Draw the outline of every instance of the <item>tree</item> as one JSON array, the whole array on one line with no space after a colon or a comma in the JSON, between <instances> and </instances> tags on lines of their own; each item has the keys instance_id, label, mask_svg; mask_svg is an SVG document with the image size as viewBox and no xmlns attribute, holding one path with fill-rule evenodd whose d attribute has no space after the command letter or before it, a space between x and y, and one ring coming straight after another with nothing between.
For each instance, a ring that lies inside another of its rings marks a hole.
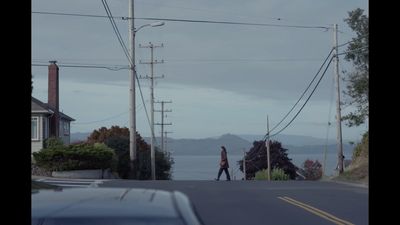
<instances>
[{"instance_id":1,"label":"tree","mask_svg":"<svg viewBox=\"0 0 400 225\"><path fill-rule=\"evenodd\" d=\"M304 176L305 176L307 180L317 180L321 178L322 176L323 170L322 172L322 167L321 163L317 160L313 161L313 160L308 159L304 161L303 166Z\"/></svg>"},{"instance_id":2,"label":"tree","mask_svg":"<svg viewBox=\"0 0 400 225\"><path fill-rule=\"evenodd\" d=\"M118 126L113 126L109 129L105 127L95 130L88 136L87 143L105 143L106 145L114 150L118 158L117 170L120 177L125 179L129 177L130 167L129 140L129 129L125 127L122 128ZM151 179L150 147L138 133L136 133L137 145L137 151L136 156L137 160L136 169L137 171L136 178L143 180ZM172 164L174 163L172 158L169 154L161 152L157 147L155 150L156 179L161 180L171 179L171 172Z\"/></svg>"},{"instance_id":3,"label":"tree","mask_svg":"<svg viewBox=\"0 0 400 225\"><path fill-rule=\"evenodd\" d=\"M347 121L347 126L358 126L366 122L369 116L369 53L368 49L369 43L369 20L367 16L363 14L364 10L358 8L348 13L349 17L344 20L356 34L356 37L352 39L347 48L347 52L344 59L350 62L354 65L354 71L347 73L348 79L346 80L347 84L345 93L349 98L345 105L352 105L356 107L356 111L348 114L343 117L343 120Z\"/></svg>"},{"instance_id":4,"label":"tree","mask_svg":"<svg viewBox=\"0 0 400 225\"><path fill-rule=\"evenodd\" d=\"M264 169L268 169L267 160L267 149L265 145L265 141L262 140L253 142L253 147L247 152L245 157L246 161L246 179L251 179L255 177L255 173ZM295 179L296 175L296 167L291 161L288 157L287 150L283 148L280 142L276 141L270 141L270 154L271 170L274 168L279 169L277 168L283 169L284 172L289 175L290 179ZM238 164L240 167L240 169L243 173L243 160L239 160Z\"/></svg>"},{"instance_id":5,"label":"tree","mask_svg":"<svg viewBox=\"0 0 400 225\"><path fill-rule=\"evenodd\" d=\"M129 129L125 127L123 128L122 128L118 126L113 126L109 129L105 127L102 127L97 130L95 130L91 133L87 139L87 142L92 143L98 142L100 143L104 143L107 138L112 137L129 137ZM136 135L137 139L139 137L141 138L139 134L136 131Z\"/></svg>"}]
</instances>

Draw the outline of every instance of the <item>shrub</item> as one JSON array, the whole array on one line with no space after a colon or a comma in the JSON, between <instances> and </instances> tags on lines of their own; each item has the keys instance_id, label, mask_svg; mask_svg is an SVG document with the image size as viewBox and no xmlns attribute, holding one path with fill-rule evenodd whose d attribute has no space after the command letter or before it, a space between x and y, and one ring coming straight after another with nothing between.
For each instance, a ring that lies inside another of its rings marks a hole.
<instances>
[{"instance_id":1,"label":"shrub","mask_svg":"<svg viewBox=\"0 0 400 225\"><path fill-rule=\"evenodd\" d=\"M271 180L289 180L289 175L285 173L283 169L278 168L274 168L271 172Z\"/></svg>"},{"instance_id":2,"label":"shrub","mask_svg":"<svg viewBox=\"0 0 400 225\"><path fill-rule=\"evenodd\" d=\"M81 144L77 145L61 146L57 145L51 148L47 148L43 149L38 152L33 153L33 156L36 162L37 166L48 170L55 171L73 170L94 169L106 169L111 167L116 164L113 150L109 148L103 144L96 144L92 145L86 144Z\"/></svg>"},{"instance_id":3,"label":"shrub","mask_svg":"<svg viewBox=\"0 0 400 225\"><path fill-rule=\"evenodd\" d=\"M321 178L322 176L322 166L317 159L316 161L315 161L307 159L303 164L304 172L305 173L304 176L305 176L307 180L317 180Z\"/></svg>"},{"instance_id":4,"label":"shrub","mask_svg":"<svg viewBox=\"0 0 400 225\"><path fill-rule=\"evenodd\" d=\"M53 148L60 147L64 145L62 140L61 138L51 137L47 139L44 142L44 148Z\"/></svg>"},{"instance_id":5,"label":"shrub","mask_svg":"<svg viewBox=\"0 0 400 225\"><path fill-rule=\"evenodd\" d=\"M267 174L267 170L266 169L262 169L264 170L261 170L255 173L255 175L254 179L257 180L267 180L268 178Z\"/></svg>"},{"instance_id":6,"label":"shrub","mask_svg":"<svg viewBox=\"0 0 400 225\"><path fill-rule=\"evenodd\" d=\"M129 138L127 137L118 137L114 136L109 138L105 141L105 144L109 147L113 149L118 160L116 166L116 170L120 178L127 179L129 176L130 168L130 164L129 143Z\"/></svg>"},{"instance_id":7,"label":"shrub","mask_svg":"<svg viewBox=\"0 0 400 225\"><path fill-rule=\"evenodd\" d=\"M359 142L354 149L353 151L353 155L352 157L353 161L355 161L360 157L368 157L368 153L369 147L368 149L369 140L369 136L368 132L367 132L363 134L363 137L360 144Z\"/></svg>"},{"instance_id":8,"label":"shrub","mask_svg":"<svg viewBox=\"0 0 400 225\"><path fill-rule=\"evenodd\" d=\"M289 175L285 173L283 169L278 168L274 168L271 172L271 180L288 180L290 179ZM264 169L257 172L256 171L255 178L253 179L258 180L268 180L267 171L267 169Z\"/></svg>"},{"instance_id":9,"label":"shrub","mask_svg":"<svg viewBox=\"0 0 400 225\"><path fill-rule=\"evenodd\" d=\"M118 174L121 178L125 179L129 179L130 167L129 140L129 137L119 136L111 136L105 140L105 144L111 148L115 151L116 157L118 157L118 163L117 168ZM137 154L136 167L138 171L136 175L137 179L144 180L151 179L151 166L150 147L143 140L143 144L139 145L137 150ZM156 180L167 180L171 179L171 168L173 163L173 160L168 153L164 153L155 148Z\"/></svg>"}]
</instances>

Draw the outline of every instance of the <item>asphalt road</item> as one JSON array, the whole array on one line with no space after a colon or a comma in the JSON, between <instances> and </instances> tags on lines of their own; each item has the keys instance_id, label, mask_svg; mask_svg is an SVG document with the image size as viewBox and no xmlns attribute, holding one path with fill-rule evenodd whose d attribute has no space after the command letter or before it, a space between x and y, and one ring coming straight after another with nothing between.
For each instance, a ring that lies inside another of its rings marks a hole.
<instances>
[{"instance_id":1,"label":"asphalt road","mask_svg":"<svg viewBox=\"0 0 400 225\"><path fill-rule=\"evenodd\" d=\"M168 190L178 190L188 195L206 225L246 225L271 224L275 225L284 224L305 224L309 225L320 224L368 224L368 189L344 184L329 182L299 181L285 181L279 182L255 181L143 181L115 180L99 185L101 187L127 187L148 188Z\"/></svg>"}]
</instances>

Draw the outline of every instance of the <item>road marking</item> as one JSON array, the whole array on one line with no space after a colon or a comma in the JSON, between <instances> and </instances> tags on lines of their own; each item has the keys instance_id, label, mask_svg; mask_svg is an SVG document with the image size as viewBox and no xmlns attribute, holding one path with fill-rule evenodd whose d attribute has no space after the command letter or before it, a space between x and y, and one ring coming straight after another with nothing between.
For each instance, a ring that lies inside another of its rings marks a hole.
<instances>
[{"instance_id":1,"label":"road marking","mask_svg":"<svg viewBox=\"0 0 400 225\"><path fill-rule=\"evenodd\" d=\"M294 205L304 209L312 213L330 221L336 224L341 225L354 225L353 223L343 220L334 216L333 215L321 210L306 204L285 196L286 197L277 197L280 199Z\"/></svg>"}]
</instances>

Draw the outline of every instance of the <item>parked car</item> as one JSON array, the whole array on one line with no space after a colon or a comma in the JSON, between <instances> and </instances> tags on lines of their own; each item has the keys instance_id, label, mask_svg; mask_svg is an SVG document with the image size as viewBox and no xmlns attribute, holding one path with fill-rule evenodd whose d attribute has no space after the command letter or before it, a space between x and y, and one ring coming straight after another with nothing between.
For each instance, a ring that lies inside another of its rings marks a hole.
<instances>
[{"instance_id":1,"label":"parked car","mask_svg":"<svg viewBox=\"0 0 400 225\"><path fill-rule=\"evenodd\" d=\"M139 225L199 225L203 224L194 207L188 197L181 192L150 189L137 189L133 188L129 189L119 188L57 188L55 189L32 189L32 225L68 225L72 224L87 225L101 225L105 224L118 225L132 224Z\"/></svg>"}]
</instances>

